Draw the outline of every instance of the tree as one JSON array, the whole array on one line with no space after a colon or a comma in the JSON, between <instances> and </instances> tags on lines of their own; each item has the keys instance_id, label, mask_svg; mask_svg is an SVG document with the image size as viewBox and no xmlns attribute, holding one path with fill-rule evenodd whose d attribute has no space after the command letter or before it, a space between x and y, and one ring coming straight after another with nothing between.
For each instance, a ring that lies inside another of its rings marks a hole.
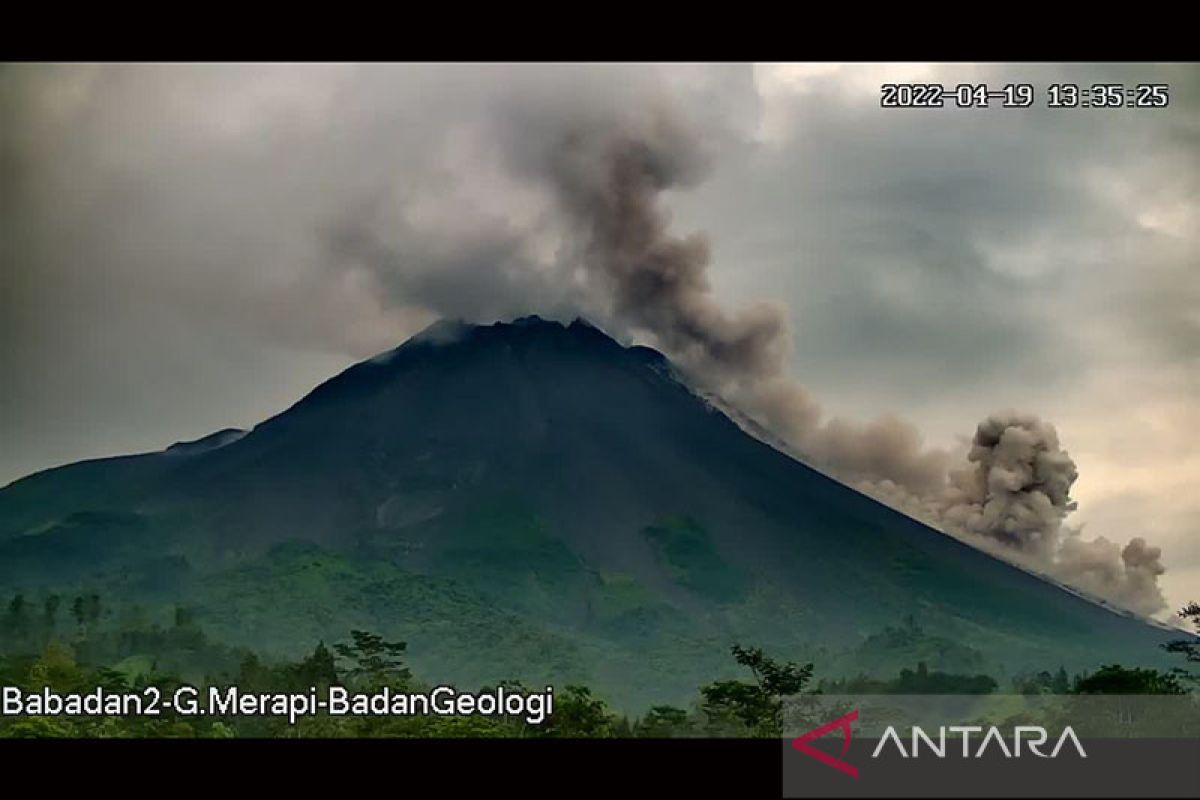
<instances>
[{"instance_id":1,"label":"tree","mask_svg":"<svg viewBox=\"0 0 1200 800\"><path fill-rule=\"evenodd\" d=\"M77 628L82 628L86 619L86 604L84 596L80 595L75 597L72 604L72 614L76 622Z\"/></svg>"},{"instance_id":2,"label":"tree","mask_svg":"<svg viewBox=\"0 0 1200 800\"><path fill-rule=\"evenodd\" d=\"M659 705L651 708L636 726L637 735L648 738L668 738L688 733L691 727L687 712L683 709L667 705Z\"/></svg>"},{"instance_id":3,"label":"tree","mask_svg":"<svg viewBox=\"0 0 1200 800\"><path fill-rule=\"evenodd\" d=\"M1073 697L1068 698L1061 711L1063 721L1072 725L1081 735L1100 737L1193 736L1196 732L1195 706L1184 697L1187 693L1174 674L1147 668L1127 668L1111 663L1092 673L1076 676Z\"/></svg>"},{"instance_id":4,"label":"tree","mask_svg":"<svg viewBox=\"0 0 1200 800\"><path fill-rule=\"evenodd\" d=\"M542 733L547 736L570 737L601 737L611 735L615 719L603 700L592 696L590 689L579 685L567 685L561 693L555 693L553 714L549 716L542 728Z\"/></svg>"},{"instance_id":5,"label":"tree","mask_svg":"<svg viewBox=\"0 0 1200 800\"><path fill-rule=\"evenodd\" d=\"M1169 652L1179 652L1188 663L1200 663L1200 639L1193 636L1185 639L1176 639L1163 645L1163 649ZM1190 602L1180 610L1180 616L1192 623L1196 633L1200 633L1200 603ZM1175 672L1178 678L1200 684L1200 676L1191 673L1186 669L1176 668Z\"/></svg>"},{"instance_id":6,"label":"tree","mask_svg":"<svg viewBox=\"0 0 1200 800\"><path fill-rule=\"evenodd\" d=\"M9 604L6 628L17 642L25 642L29 634L29 627L28 604L23 594L15 594Z\"/></svg>"},{"instance_id":7,"label":"tree","mask_svg":"<svg viewBox=\"0 0 1200 800\"><path fill-rule=\"evenodd\" d=\"M294 666L294 675L299 689L306 689L310 687L327 687L338 683L338 677L335 658L323 641L318 643L312 654Z\"/></svg>"},{"instance_id":8,"label":"tree","mask_svg":"<svg viewBox=\"0 0 1200 800\"><path fill-rule=\"evenodd\" d=\"M402 660L402 655L406 649L406 642L391 642L384 640L382 636L361 630L351 630L352 644L339 643L335 645L335 651L352 665L345 673L351 678L363 681L370 686L405 686L411 677L411 673Z\"/></svg>"},{"instance_id":9,"label":"tree","mask_svg":"<svg viewBox=\"0 0 1200 800\"><path fill-rule=\"evenodd\" d=\"M1075 679L1075 694L1105 694L1122 695L1145 694L1186 694L1174 675L1153 669L1135 668L1125 668L1115 664L1104 666L1094 673Z\"/></svg>"},{"instance_id":10,"label":"tree","mask_svg":"<svg viewBox=\"0 0 1200 800\"><path fill-rule=\"evenodd\" d=\"M270 668L262 663L254 653L248 653L241 661L238 670L238 676L235 683L244 691L256 692L261 691L270 691L274 689L274 677Z\"/></svg>"},{"instance_id":11,"label":"tree","mask_svg":"<svg viewBox=\"0 0 1200 800\"><path fill-rule=\"evenodd\" d=\"M45 623L47 628L52 631L56 624L57 613L61 603L61 596L57 594L50 594L45 599L43 605L43 614Z\"/></svg>"},{"instance_id":12,"label":"tree","mask_svg":"<svg viewBox=\"0 0 1200 800\"><path fill-rule=\"evenodd\" d=\"M734 720L757 735L773 737L781 734L783 697L801 693L813 674L813 664L800 665L793 662L779 663L769 658L758 648L744 648L736 644L730 649L736 661L750 670L754 678L754 683L733 680L712 682L700 690L703 697L702 709L710 721L719 725Z\"/></svg>"},{"instance_id":13,"label":"tree","mask_svg":"<svg viewBox=\"0 0 1200 800\"><path fill-rule=\"evenodd\" d=\"M108 667L102 667L96 670L94 682L96 686L104 688L107 691L115 693L128 691L130 687L129 681L124 672Z\"/></svg>"},{"instance_id":14,"label":"tree","mask_svg":"<svg viewBox=\"0 0 1200 800\"><path fill-rule=\"evenodd\" d=\"M1052 681L1051 689L1054 694L1067 694L1070 690L1070 683L1065 668L1060 666Z\"/></svg>"},{"instance_id":15,"label":"tree","mask_svg":"<svg viewBox=\"0 0 1200 800\"><path fill-rule=\"evenodd\" d=\"M51 642L30 668L29 682L36 690L45 687L60 691L76 691L84 687L85 675L77 665L73 654L67 646L58 642Z\"/></svg>"},{"instance_id":16,"label":"tree","mask_svg":"<svg viewBox=\"0 0 1200 800\"><path fill-rule=\"evenodd\" d=\"M174 624L176 628L184 628L191 627L195 621L195 613L193 609L180 605L176 605L174 611Z\"/></svg>"},{"instance_id":17,"label":"tree","mask_svg":"<svg viewBox=\"0 0 1200 800\"><path fill-rule=\"evenodd\" d=\"M918 663L917 671L902 669L898 679L889 682L884 689L884 693L907 694L987 694L993 692L998 685L994 678L983 674L972 675L955 674L938 671L930 672L923 661ZM1052 678L1048 672L1043 672L1029 681L1020 685L1021 690L1030 693L1039 693L1049 688Z\"/></svg>"}]
</instances>

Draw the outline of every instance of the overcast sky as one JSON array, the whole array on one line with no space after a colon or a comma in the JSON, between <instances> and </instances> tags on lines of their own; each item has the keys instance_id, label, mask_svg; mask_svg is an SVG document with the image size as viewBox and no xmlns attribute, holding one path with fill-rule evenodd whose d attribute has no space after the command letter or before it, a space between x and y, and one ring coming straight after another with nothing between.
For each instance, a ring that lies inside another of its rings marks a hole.
<instances>
[{"instance_id":1,"label":"overcast sky","mask_svg":"<svg viewBox=\"0 0 1200 800\"><path fill-rule=\"evenodd\" d=\"M854 419L894 413L917 424L930 444L954 447L991 411L1015 406L1052 420L1081 473L1073 491L1087 536L1144 537L1164 550L1163 588L1174 608L1200 592L1200 205L1200 69L1194 66L765 65L683 66L257 66L0 66L0 485L37 470L83 458L159 448L227 426L252 427L346 365L393 346L440 315L487 321L524 313L605 315L574 286L569 255L557 243L545 196L526 180L511 153L538 148L540 123L569 107L615 116L649 102L669 102L702 134L707 171L667 197L678 232L704 231L710 241L714 294L731 310L766 298L786 305L793 342L792 367L824 409ZM1032 109L883 109L879 84L906 81L1034 83L1037 99ZM1171 103L1167 109L1048 109L1045 88L1059 82L1169 83ZM389 269L366 270L347 257L346 232L364 229L389 247Z\"/></svg>"}]
</instances>

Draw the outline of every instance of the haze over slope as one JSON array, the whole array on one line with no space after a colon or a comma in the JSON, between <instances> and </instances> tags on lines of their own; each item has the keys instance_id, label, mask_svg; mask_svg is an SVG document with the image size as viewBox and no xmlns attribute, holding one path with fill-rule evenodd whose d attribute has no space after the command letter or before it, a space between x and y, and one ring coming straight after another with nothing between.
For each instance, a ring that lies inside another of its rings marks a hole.
<instances>
[{"instance_id":1,"label":"haze over slope","mask_svg":"<svg viewBox=\"0 0 1200 800\"><path fill-rule=\"evenodd\" d=\"M1079 667L1107 662L1158 663L1166 631L1097 606L911 519L811 469L747 433L680 380L664 356L646 347L624 347L587 322L564 325L534 317L486 327L439 323L399 347L345 371L248 433L227 431L161 452L81 463L33 475L0 490L0 586L33 590L86 585L139 602L183 602L199 607L202 620L232 640L294 653L360 625L408 639L415 664L437 680L588 680L623 705L687 698L697 685L728 669L724 653L733 641L761 644L785 657L815 660L822 673L890 670L926 659L930 667L956 670Z\"/></svg>"}]
</instances>

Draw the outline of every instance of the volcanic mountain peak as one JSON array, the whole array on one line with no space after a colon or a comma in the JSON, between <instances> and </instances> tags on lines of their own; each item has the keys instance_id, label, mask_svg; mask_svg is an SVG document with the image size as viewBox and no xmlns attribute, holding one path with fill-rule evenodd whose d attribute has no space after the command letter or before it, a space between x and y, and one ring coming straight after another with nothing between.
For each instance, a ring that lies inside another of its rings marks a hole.
<instances>
[{"instance_id":1,"label":"volcanic mountain peak","mask_svg":"<svg viewBox=\"0 0 1200 800\"><path fill-rule=\"evenodd\" d=\"M563 340L572 336L582 339L596 334L615 344L617 343L595 325L579 317L568 324L534 315L529 315L508 321L499 321L489 324L477 324L458 319L439 319L395 347L350 368L351 369L367 364L380 366L390 364L406 354L457 345L482 345L498 343L514 343L556 339Z\"/></svg>"},{"instance_id":2,"label":"volcanic mountain peak","mask_svg":"<svg viewBox=\"0 0 1200 800\"><path fill-rule=\"evenodd\" d=\"M492 326L440 321L393 350L345 370L248 434L228 430L162 453L72 465L27 478L0 491L0 587L68 592L85 583L137 602L192 603L226 637L297 654L358 626L408 640L417 665L445 680L583 680L629 703L686 697L723 665L729 642L752 642L788 658L822 658L823 668L887 673L926 660L931 668L953 671L1094 666L1099 659L1145 663L1155 657L1163 632L1088 602L875 502L751 435L674 374L670 362L651 348L622 345L591 323L526 317Z\"/></svg>"},{"instance_id":3,"label":"volcanic mountain peak","mask_svg":"<svg viewBox=\"0 0 1200 800\"><path fill-rule=\"evenodd\" d=\"M603 343L608 346L614 345L632 350L650 349L637 346L625 347L621 345L599 325L583 317L575 317L568 323L532 314L505 321L483 324L470 323L460 319L439 319L390 352L395 352L409 345L443 345L470 342L506 341L510 342L555 339L565 340L572 339L578 342Z\"/></svg>"},{"instance_id":4,"label":"volcanic mountain peak","mask_svg":"<svg viewBox=\"0 0 1200 800\"><path fill-rule=\"evenodd\" d=\"M463 364L465 359L477 363L504 353L524 360L531 358L546 365L551 361L561 366L566 360L574 363L650 365L665 373L675 374L666 356L646 346L621 344L594 323L578 317L567 323L530 314L504 323L473 324L458 320L440 319L396 347L350 367L317 387L292 408L301 408L332 399L373 393L414 370L448 368Z\"/></svg>"}]
</instances>

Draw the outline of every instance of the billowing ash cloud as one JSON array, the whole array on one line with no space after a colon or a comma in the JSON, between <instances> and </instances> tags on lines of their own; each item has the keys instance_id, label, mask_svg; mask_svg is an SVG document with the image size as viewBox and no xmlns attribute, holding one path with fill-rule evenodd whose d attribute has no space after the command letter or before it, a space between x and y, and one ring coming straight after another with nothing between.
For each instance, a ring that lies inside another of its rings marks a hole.
<instances>
[{"instance_id":1,"label":"billowing ash cloud","mask_svg":"<svg viewBox=\"0 0 1200 800\"><path fill-rule=\"evenodd\" d=\"M695 366L701 373L723 379L774 374L780 370L786 318L781 307L764 304L729 316L712 298L708 280L709 246L701 234L683 238L669 235L669 217L658 206L658 196L665 190L690 183L704 169L700 148L671 114L659 113L647 119L644 130L575 129L564 133L548 155L545 165L549 179L570 221L585 240L582 259L594 286L611 298L613 313L626 324L653 332L663 346Z\"/></svg>"},{"instance_id":2,"label":"billowing ash cloud","mask_svg":"<svg viewBox=\"0 0 1200 800\"><path fill-rule=\"evenodd\" d=\"M848 478L889 480L913 492L932 490L945 481L945 452L924 449L916 429L891 416L863 425L834 418L821 425L821 413L804 388L786 373L789 338L784 308L764 302L731 314L714 300L708 278L710 252L706 239L700 234L683 237L671 234L669 216L659 201L664 192L690 185L704 174L706 164L703 146L676 113L656 104L645 115L576 125L567 120L540 160L533 160L533 173L548 184L566 224L587 288L600 297L604 314L622 328L652 337L695 381L766 425L774 434L816 462Z\"/></svg>"},{"instance_id":3,"label":"billowing ash cloud","mask_svg":"<svg viewBox=\"0 0 1200 800\"><path fill-rule=\"evenodd\" d=\"M1076 505L1069 493L1079 474L1075 462L1060 446L1054 426L1031 414L1007 412L992 415L978 425L968 457L971 466L951 472L947 488L938 496L926 499L923 510L927 519L956 534L989 539L1018 554L1018 559L1075 586L1147 615L1166 607L1156 579L1164 572L1160 548L1148 546L1143 538L1133 538L1124 549L1102 537L1085 541L1078 530L1063 524Z\"/></svg>"},{"instance_id":4,"label":"billowing ash cloud","mask_svg":"<svg viewBox=\"0 0 1200 800\"><path fill-rule=\"evenodd\" d=\"M1077 506L1070 498L1070 490L1078 476L1076 466L1067 453L1060 448L1055 428L1034 415L1009 412L992 415L978 425L968 457L972 466L952 472L949 486L944 493L941 520L948 526L995 539L1020 551L1045 557L1057 553L1063 520Z\"/></svg>"},{"instance_id":5,"label":"billowing ash cloud","mask_svg":"<svg viewBox=\"0 0 1200 800\"><path fill-rule=\"evenodd\" d=\"M1063 541L1056 564L1055 575L1069 584L1109 599L1118 604L1146 614L1151 614L1166 607L1157 580L1166 571L1161 562L1161 548L1150 546L1142 537L1135 537L1123 548L1103 537L1088 541L1074 534Z\"/></svg>"},{"instance_id":6,"label":"billowing ash cloud","mask_svg":"<svg viewBox=\"0 0 1200 800\"><path fill-rule=\"evenodd\" d=\"M1033 415L1011 412L991 415L978 425L964 469L948 470L949 453L924 447L918 430L893 416L861 424L834 418L823 421L820 409L785 369L789 338L785 314L781 307L766 302L730 314L714 300L708 279L710 251L703 235L677 236L670 231L670 217L661 204L662 193L694 183L705 171L704 150L679 116L658 105L644 115L576 124L563 118L561 130L541 140L548 145L538 158L523 151L521 165L547 184L566 229L567 252L582 271L582 283L591 303L622 329L652 337L696 382L760 423L798 455L875 496L982 547L1136 611L1153 614L1165 605L1156 582L1163 570L1159 551L1137 538L1123 549L1104 539L1086 540L1063 523L1076 506L1069 493L1078 475L1076 464L1059 445L1055 427Z\"/></svg>"},{"instance_id":7,"label":"billowing ash cloud","mask_svg":"<svg viewBox=\"0 0 1200 800\"><path fill-rule=\"evenodd\" d=\"M732 313L716 302L709 280L710 249L705 236L673 234L665 194L694 186L708 174L711 152L686 116L656 92L602 92L585 98L563 94L549 85L537 85L509 95L484 128L487 155L500 163L487 163L491 183L502 186L524 211L520 221L489 216L445 222L431 231L414 229L412 219L428 212L377 193L332 222L325 244L337 269L365 269L384 298L399 305L410 301L450 317L485 318L502 308L556 314L581 313L631 337L647 338L671 356L694 384L764 428L779 445L849 484L975 545L1139 612L1152 613L1164 606L1156 581L1163 569L1157 550L1136 539L1123 549L1105 539L1087 541L1063 523L1075 506L1069 492L1078 474L1052 426L1032 415L996 414L979 424L964 468L950 470L950 453L925 446L917 428L891 415L864 424L826 416L787 368L791 339L784 307L765 301Z\"/></svg>"},{"instance_id":8,"label":"billowing ash cloud","mask_svg":"<svg viewBox=\"0 0 1200 800\"><path fill-rule=\"evenodd\" d=\"M978 425L967 456L968 464L945 473L922 492L886 478L862 474L847 477L838 468L816 461L864 492L969 543L1005 559L1054 578L1077 589L1149 616L1167 607L1157 578L1165 572L1160 549L1135 536L1124 548L1103 537L1086 541L1080 530L1065 523L1077 505L1069 493L1078 476L1077 465L1059 444L1056 427L1032 414L1009 411L991 414Z\"/></svg>"}]
</instances>

